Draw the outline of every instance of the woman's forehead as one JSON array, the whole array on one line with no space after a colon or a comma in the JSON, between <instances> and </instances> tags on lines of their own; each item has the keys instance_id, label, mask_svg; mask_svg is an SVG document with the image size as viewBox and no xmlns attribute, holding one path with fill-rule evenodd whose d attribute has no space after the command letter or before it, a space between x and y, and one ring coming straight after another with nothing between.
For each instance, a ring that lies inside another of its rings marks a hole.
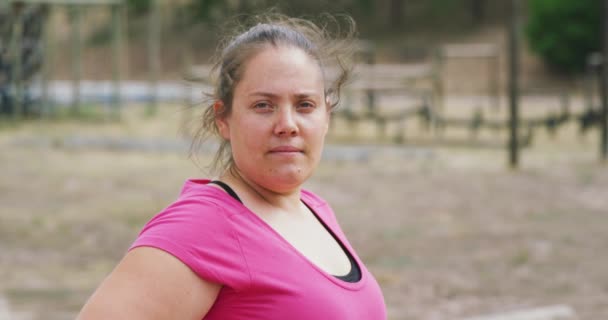
<instances>
[{"instance_id":1,"label":"woman's forehead","mask_svg":"<svg viewBox=\"0 0 608 320\"><path fill-rule=\"evenodd\" d=\"M248 60L245 64L245 73L252 69L258 72L266 70L275 71L280 71L284 70L285 72L294 71L301 67L316 72L321 72L319 64L313 57L300 48L292 46L281 45L277 46L267 46L262 49L251 57Z\"/></svg>"},{"instance_id":2,"label":"woman's forehead","mask_svg":"<svg viewBox=\"0 0 608 320\"><path fill-rule=\"evenodd\" d=\"M243 74L237 86L237 91L240 86L241 92L247 94L254 92L265 92L270 94L285 90L296 91L301 94L323 91L324 85L323 75L320 67L317 61L301 49L295 47L283 46L277 47L267 47L249 59L244 67Z\"/></svg>"}]
</instances>

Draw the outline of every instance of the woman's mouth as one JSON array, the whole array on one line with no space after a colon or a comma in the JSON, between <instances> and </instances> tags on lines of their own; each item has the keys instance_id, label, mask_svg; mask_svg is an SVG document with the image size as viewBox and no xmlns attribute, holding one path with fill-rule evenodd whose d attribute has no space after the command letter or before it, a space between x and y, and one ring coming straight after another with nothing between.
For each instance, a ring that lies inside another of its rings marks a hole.
<instances>
[{"instance_id":1,"label":"woman's mouth","mask_svg":"<svg viewBox=\"0 0 608 320\"><path fill-rule=\"evenodd\" d=\"M270 149L270 153L301 153L302 151L301 149L293 146L286 145L284 146L280 146Z\"/></svg>"}]
</instances>

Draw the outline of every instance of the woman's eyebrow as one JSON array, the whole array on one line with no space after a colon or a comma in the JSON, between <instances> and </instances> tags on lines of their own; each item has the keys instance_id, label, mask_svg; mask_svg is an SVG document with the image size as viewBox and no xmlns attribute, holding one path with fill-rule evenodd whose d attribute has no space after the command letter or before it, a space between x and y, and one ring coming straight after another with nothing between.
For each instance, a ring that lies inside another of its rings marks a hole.
<instances>
[{"instance_id":1,"label":"woman's eyebrow","mask_svg":"<svg viewBox=\"0 0 608 320\"><path fill-rule=\"evenodd\" d=\"M260 96L272 98L276 98L280 96L279 95L272 93L268 92L256 91L257 92L252 92L247 95L252 96Z\"/></svg>"},{"instance_id":2,"label":"woman's eyebrow","mask_svg":"<svg viewBox=\"0 0 608 320\"><path fill-rule=\"evenodd\" d=\"M260 91L255 91L257 92L252 92L247 95L252 96L259 96L271 98L276 98L280 97L280 95L275 93ZM310 91L312 92L303 92L295 94L294 96L298 99L310 98L311 97L316 98L320 96L320 94Z\"/></svg>"},{"instance_id":3,"label":"woman's eyebrow","mask_svg":"<svg viewBox=\"0 0 608 320\"><path fill-rule=\"evenodd\" d=\"M298 99L311 98L317 98L321 96L318 93L314 92L309 92L311 93L303 92L305 93L300 93L295 95L295 97Z\"/></svg>"}]
</instances>

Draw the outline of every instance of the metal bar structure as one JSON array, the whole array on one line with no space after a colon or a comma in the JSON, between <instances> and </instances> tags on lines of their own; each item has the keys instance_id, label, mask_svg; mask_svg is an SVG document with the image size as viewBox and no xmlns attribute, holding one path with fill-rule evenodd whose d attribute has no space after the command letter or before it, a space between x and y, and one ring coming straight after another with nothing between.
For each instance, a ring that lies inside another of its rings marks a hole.
<instances>
[{"instance_id":1,"label":"metal bar structure","mask_svg":"<svg viewBox=\"0 0 608 320\"><path fill-rule=\"evenodd\" d=\"M510 117L509 121L510 125L509 156L509 165L512 169L516 169L519 164L519 146L518 137L519 121L518 117L519 97L519 49L519 0L511 0L510 5L510 15L508 33L509 60L508 89L509 95Z\"/></svg>"},{"instance_id":2,"label":"metal bar structure","mask_svg":"<svg viewBox=\"0 0 608 320\"><path fill-rule=\"evenodd\" d=\"M432 75L432 89L433 94L431 98L430 105L433 107L429 110L434 110L442 113L445 111L444 104L444 88L441 73L442 64L443 64L441 52L438 48L433 54ZM440 136L442 132L437 125L436 117L434 115L435 112L430 112L429 114L430 126L433 130L433 134L438 137Z\"/></svg>"},{"instance_id":3,"label":"metal bar structure","mask_svg":"<svg viewBox=\"0 0 608 320\"><path fill-rule=\"evenodd\" d=\"M81 12L84 6L110 6L112 11L112 35L113 59L112 63L113 71L112 78L114 85L113 100L114 112L119 112L122 101L120 93L122 74L121 54L124 49L122 31L124 27L123 17L124 13L124 0L5 0L10 4L23 7L37 4L48 5L46 16L51 18L53 6L63 6L67 7L71 28L71 37L70 52L72 63L71 67L72 77L72 98L71 113L80 114L81 95L82 63L81 57L82 49L82 38L81 31L82 21ZM41 69L41 113L42 117L54 114L48 95L48 83L50 79L52 64L48 62L52 55L52 35L50 31L48 20L43 29L42 34L43 48L45 56ZM23 27L18 16L12 37L15 43L11 45L13 60L16 66L12 72L13 83L12 88L17 99L15 116L20 116L24 98L21 70L22 63L20 54L15 53L21 51L21 38L14 35L22 33Z\"/></svg>"},{"instance_id":4,"label":"metal bar structure","mask_svg":"<svg viewBox=\"0 0 608 320\"><path fill-rule=\"evenodd\" d=\"M71 35L71 49L72 71L72 101L71 112L76 115L80 114L81 87L82 69L81 50L82 46L81 35L81 10L79 6L75 5L70 5Z\"/></svg>"},{"instance_id":5,"label":"metal bar structure","mask_svg":"<svg viewBox=\"0 0 608 320\"><path fill-rule=\"evenodd\" d=\"M121 60L121 54L123 50L123 42L121 32L123 26L122 11L122 6L118 4L113 4L111 9L112 19L112 56L113 54L112 65L113 91L113 97L112 101L113 109L111 113L113 118L118 119L120 116L120 109L122 104L121 89L121 82L122 76L121 67L122 69Z\"/></svg>"},{"instance_id":6,"label":"metal bar structure","mask_svg":"<svg viewBox=\"0 0 608 320\"><path fill-rule=\"evenodd\" d=\"M53 56L52 43L50 28L51 23L50 18L52 15L52 6L47 5L46 10L47 21L42 30L43 46L44 54L45 58L43 59L41 73L41 117L49 117L54 115L54 111L49 98L49 85L51 70L51 61Z\"/></svg>"},{"instance_id":7,"label":"metal bar structure","mask_svg":"<svg viewBox=\"0 0 608 320\"><path fill-rule=\"evenodd\" d=\"M601 91L602 109L600 119L600 144L600 159L604 164L608 159L608 65L607 67L608 61L608 0L604 0L603 16L602 49L602 56L603 58L601 70Z\"/></svg>"},{"instance_id":8,"label":"metal bar structure","mask_svg":"<svg viewBox=\"0 0 608 320\"><path fill-rule=\"evenodd\" d=\"M500 106L500 61L498 53L498 49L496 55L492 58L488 60L488 81L491 94L489 99L490 104L494 107L492 109L497 112L501 109Z\"/></svg>"},{"instance_id":9,"label":"metal bar structure","mask_svg":"<svg viewBox=\"0 0 608 320\"><path fill-rule=\"evenodd\" d=\"M190 138L194 135L190 131L188 125L188 121L192 118L193 108L193 102L191 98L192 87L190 86L194 84L188 81L183 87L183 99L184 97L183 105L187 107L182 111L181 123L180 127L183 128L181 134L186 138ZM190 71L193 65L192 61L192 57L190 52L190 48L186 46L182 52L182 60L181 73L186 76Z\"/></svg>"},{"instance_id":10,"label":"metal bar structure","mask_svg":"<svg viewBox=\"0 0 608 320\"><path fill-rule=\"evenodd\" d=\"M156 113L158 105L157 93L158 89L158 79L160 72L160 40L161 36L159 2L158 0L151 0L151 6L148 18L148 52L149 74L149 94L150 100L146 111L147 115L153 115Z\"/></svg>"},{"instance_id":11,"label":"metal bar structure","mask_svg":"<svg viewBox=\"0 0 608 320\"><path fill-rule=\"evenodd\" d=\"M12 39L13 43L11 44L12 52L11 56L14 62L14 66L12 72L14 96L15 96L14 109L14 114L13 115L15 119L19 119L22 115L23 111L24 97L24 89L22 69L23 64L22 57L23 33L23 14L24 6L16 8L16 16Z\"/></svg>"},{"instance_id":12,"label":"metal bar structure","mask_svg":"<svg viewBox=\"0 0 608 320\"><path fill-rule=\"evenodd\" d=\"M376 110L376 96L373 90L367 90L366 92L368 113L374 113ZM364 53L365 55L365 61L368 65L373 66L375 63L375 56L373 51L372 50L368 50Z\"/></svg>"}]
</instances>

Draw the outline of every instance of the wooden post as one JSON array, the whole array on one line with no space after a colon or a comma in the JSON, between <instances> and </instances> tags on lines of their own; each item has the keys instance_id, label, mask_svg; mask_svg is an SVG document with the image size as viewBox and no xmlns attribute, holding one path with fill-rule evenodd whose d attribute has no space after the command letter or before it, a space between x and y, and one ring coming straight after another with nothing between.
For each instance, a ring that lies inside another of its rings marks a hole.
<instances>
[{"instance_id":1,"label":"wooden post","mask_svg":"<svg viewBox=\"0 0 608 320\"><path fill-rule=\"evenodd\" d=\"M591 109L595 103L596 83L595 74L599 64L601 64L602 54L597 52L594 52L587 56L586 63L586 67L584 81L585 81L584 90L585 109Z\"/></svg>"},{"instance_id":2,"label":"wooden post","mask_svg":"<svg viewBox=\"0 0 608 320\"><path fill-rule=\"evenodd\" d=\"M14 90L14 101L13 118L18 119L22 116L24 99L23 98L24 93L23 86L23 81L22 68L23 62L22 57L23 49L22 51L23 37L23 11L25 8L21 5L15 6L16 14L12 38L13 38L12 51L13 70L12 74Z\"/></svg>"},{"instance_id":3,"label":"wooden post","mask_svg":"<svg viewBox=\"0 0 608 320\"><path fill-rule=\"evenodd\" d=\"M156 113L157 106L158 102L157 101L158 79L160 71L160 46L161 30L160 19L159 4L158 0L151 0L151 7L148 16L148 52L149 74L149 86L150 94L149 92L150 99L147 110L147 115L152 115Z\"/></svg>"},{"instance_id":4,"label":"wooden post","mask_svg":"<svg viewBox=\"0 0 608 320\"><path fill-rule=\"evenodd\" d=\"M484 14L485 0L470 0L470 5L471 15L472 21L474 25L479 25L483 22L484 18Z\"/></svg>"},{"instance_id":5,"label":"wooden post","mask_svg":"<svg viewBox=\"0 0 608 320\"><path fill-rule=\"evenodd\" d=\"M182 116L181 123L182 133L183 137L188 138L192 138L194 134L190 133L189 122L192 117L193 111L195 104L191 100L192 84L193 86L194 81L188 80L184 81L183 88L183 104L185 108L182 112ZM183 78L189 79L189 76L191 72L192 64L192 58L190 53L190 49L187 45L182 52L182 72Z\"/></svg>"},{"instance_id":6,"label":"wooden post","mask_svg":"<svg viewBox=\"0 0 608 320\"><path fill-rule=\"evenodd\" d=\"M52 10L53 6L49 4L45 4L45 11L44 16L46 20L43 25L42 31L43 45L43 52L44 52L41 71L41 117L48 117L54 115L54 110L49 98L49 86L51 61L53 56L52 48L51 29L51 24Z\"/></svg>"},{"instance_id":7,"label":"wooden post","mask_svg":"<svg viewBox=\"0 0 608 320\"><path fill-rule=\"evenodd\" d=\"M488 58L489 64L489 77L490 89L492 97L490 98L492 104L494 104L493 108L497 113L500 109L500 87L499 89L500 78L499 74L500 70L499 61L498 48L494 46L494 56Z\"/></svg>"},{"instance_id":8,"label":"wooden post","mask_svg":"<svg viewBox=\"0 0 608 320\"><path fill-rule=\"evenodd\" d=\"M123 3L120 11L122 24L121 26L124 37L120 38L122 39L121 55L122 53L121 68L121 86L122 84L122 79L128 79L130 72L130 61L129 48L130 50L128 34L129 36L129 20L128 9L127 5ZM123 102L121 99L121 103Z\"/></svg>"},{"instance_id":9,"label":"wooden post","mask_svg":"<svg viewBox=\"0 0 608 320\"><path fill-rule=\"evenodd\" d=\"M367 40L359 40L356 45L357 58L362 60L362 62L367 66L368 73L364 75L364 78L368 88L363 90L365 94L366 100L367 114L374 114L375 102L375 96L374 91L371 87L374 82L374 78L375 74L373 66L375 61L374 53L374 49L372 43Z\"/></svg>"},{"instance_id":10,"label":"wooden post","mask_svg":"<svg viewBox=\"0 0 608 320\"><path fill-rule=\"evenodd\" d=\"M444 106L445 102L444 97L444 87L442 73L444 66L444 56L443 49L439 48L434 52L433 61L432 81L433 93L429 106L429 116L432 132L437 139L443 132L438 122L444 112Z\"/></svg>"},{"instance_id":11,"label":"wooden post","mask_svg":"<svg viewBox=\"0 0 608 320\"><path fill-rule=\"evenodd\" d=\"M113 103L112 117L116 119L120 119L120 112L122 103L121 94L121 56L123 43L121 34L122 26L122 19L121 4L114 4L111 9L112 13L112 56L113 54L112 61L113 94L112 105Z\"/></svg>"},{"instance_id":12,"label":"wooden post","mask_svg":"<svg viewBox=\"0 0 608 320\"><path fill-rule=\"evenodd\" d=\"M373 86L374 82L375 71L373 67L375 63L374 48L370 42L364 42L362 48L365 61L370 68L372 74L368 75L371 80L370 85ZM367 89L366 92L368 112L370 114L375 114L376 110L376 98L374 89Z\"/></svg>"},{"instance_id":13,"label":"wooden post","mask_svg":"<svg viewBox=\"0 0 608 320\"><path fill-rule=\"evenodd\" d=\"M602 85L601 92L602 106L602 110L600 118L601 135L600 140L601 145L600 148L600 158L602 162L606 162L608 159L608 65L608 0L604 0L603 30L603 35L602 40L603 44L602 49L602 53L603 59L601 67L602 73L601 72Z\"/></svg>"},{"instance_id":14,"label":"wooden post","mask_svg":"<svg viewBox=\"0 0 608 320\"><path fill-rule=\"evenodd\" d=\"M518 27L519 21L519 0L510 0L510 15L508 32L509 56L509 78L508 85L510 112L510 129L509 152L509 161L510 167L514 169L518 167L519 161L518 126L519 128L518 115L519 90L518 85L518 72L519 64L518 53L519 31Z\"/></svg>"},{"instance_id":15,"label":"wooden post","mask_svg":"<svg viewBox=\"0 0 608 320\"><path fill-rule=\"evenodd\" d=\"M405 5L405 0L390 0L389 3L389 10L388 15L389 19L390 27L395 29L401 27L404 19L404 15L403 13Z\"/></svg>"},{"instance_id":16,"label":"wooden post","mask_svg":"<svg viewBox=\"0 0 608 320\"><path fill-rule=\"evenodd\" d=\"M82 71L81 50L81 17L79 5L71 5L70 9L71 29L71 48L72 70L72 113L76 115L80 114L81 92L80 93L81 86Z\"/></svg>"},{"instance_id":17,"label":"wooden post","mask_svg":"<svg viewBox=\"0 0 608 320\"><path fill-rule=\"evenodd\" d=\"M443 110L444 101L443 97L444 91L443 85L442 70L444 66L444 55L442 49L436 49L433 54L432 77L433 94L432 101L432 105L437 109Z\"/></svg>"}]
</instances>

